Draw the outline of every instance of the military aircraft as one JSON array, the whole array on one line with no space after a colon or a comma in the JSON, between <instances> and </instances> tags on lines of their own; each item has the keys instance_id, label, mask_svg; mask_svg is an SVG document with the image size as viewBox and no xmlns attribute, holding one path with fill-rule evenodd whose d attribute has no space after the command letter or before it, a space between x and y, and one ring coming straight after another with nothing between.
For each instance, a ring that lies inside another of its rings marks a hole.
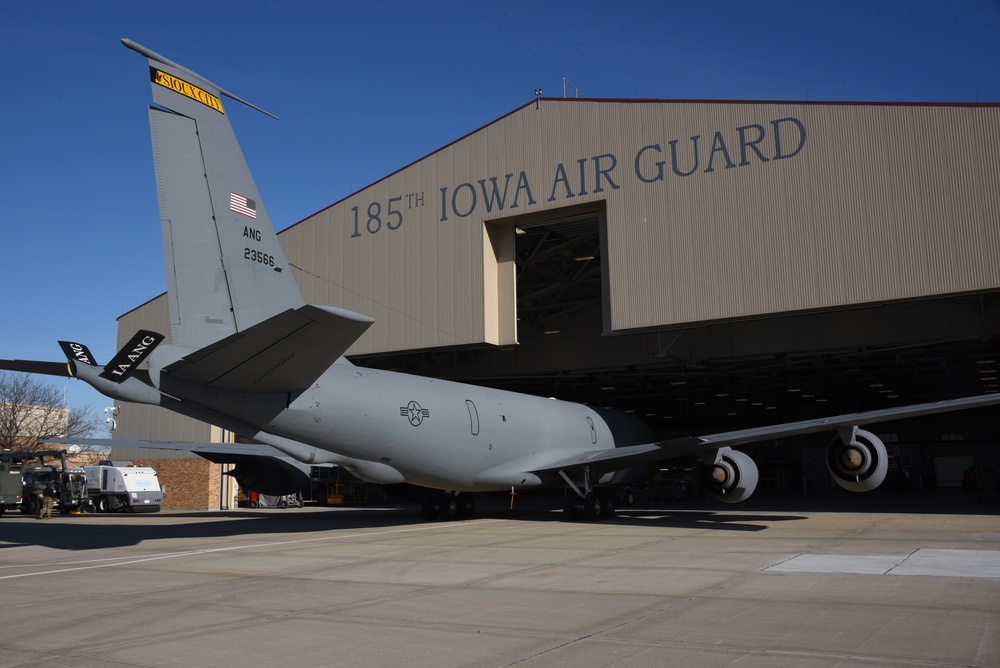
<instances>
[{"instance_id":1,"label":"military aircraft","mask_svg":"<svg viewBox=\"0 0 1000 668\"><path fill-rule=\"evenodd\" d=\"M151 447L187 449L213 460L237 462L237 478L245 488L271 494L290 494L303 486L308 465L337 464L371 483L413 483L430 489L423 509L428 518L470 517L475 511L473 492L557 488L565 490L567 515L590 520L613 515L617 488L647 475L653 463L681 456L697 457L706 491L722 501L739 502L753 494L759 475L753 459L732 447L758 441L829 430L838 434L827 454L828 469L834 480L849 491L874 490L886 476L889 457L880 438L859 426L887 420L1000 403L996 394L660 441L635 417L564 401L355 366L343 354L374 323L371 317L330 306L305 304L221 102L223 96L262 111L201 76L127 39L122 44L148 58L153 101L149 114L164 247L171 329L170 343L158 332L140 331L107 365L99 365L83 343L59 342L69 364L8 360L0 368L76 377L113 399L158 406L230 430L255 442L249 445L146 442Z\"/></svg>"}]
</instances>

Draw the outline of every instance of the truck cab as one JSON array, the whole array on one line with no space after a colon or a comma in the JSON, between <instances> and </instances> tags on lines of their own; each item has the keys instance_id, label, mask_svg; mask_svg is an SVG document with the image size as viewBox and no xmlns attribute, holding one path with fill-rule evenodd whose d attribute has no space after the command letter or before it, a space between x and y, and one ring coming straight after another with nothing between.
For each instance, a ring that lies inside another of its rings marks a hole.
<instances>
[{"instance_id":1,"label":"truck cab","mask_svg":"<svg viewBox=\"0 0 1000 668\"><path fill-rule=\"evenodd\" d=\"M64 513L76 510L89 510L91 503L86 487L86 480L84 472L78 469L63 469L57 466L45 465L25 465L22 469L23 482L21 512L38 515L42 504L42 492L47 484L51 483L56 492L56 499L54 507Z\"/></svg>"}]
</instances>

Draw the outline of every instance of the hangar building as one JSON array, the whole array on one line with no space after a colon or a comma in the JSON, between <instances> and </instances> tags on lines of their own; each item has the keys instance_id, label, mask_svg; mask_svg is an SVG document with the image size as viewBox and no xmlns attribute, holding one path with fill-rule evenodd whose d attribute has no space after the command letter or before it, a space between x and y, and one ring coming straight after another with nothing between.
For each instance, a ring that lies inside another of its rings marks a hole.
<instances>
[{"instance_id":1,"label":"hangar building","mask_svg":"<svg viewBox=\"0 0 1000 668\"><path fill-rule=\"evenodd\" d=\"M635 412L660 433L716 432L761 424L999 391L1000 348L1000 104L904 104L698 101L540 98L523 106L284 230L279 238L307 302L342 307L375 317L376 322L348 353L357 364L488 385ZM992 410L880 425L897 467L953 481L970 466L996 466L1000 426ZM218 468L195 460L121 449L116 455L157 465L175 503L188 507L217 507ZM116 437L208 441L224 437L207 425L146 406L123 405ZM761 444L762 485L801 489L811 478L808 452L793 463L777 444ZM120 346L140 327L170 333L167 295L161 295L119 318ZM170 481L173 465L200 472L183 483ZM176 486L191 483L196 496L181 501Z\"/></svg>"}]
</instances>

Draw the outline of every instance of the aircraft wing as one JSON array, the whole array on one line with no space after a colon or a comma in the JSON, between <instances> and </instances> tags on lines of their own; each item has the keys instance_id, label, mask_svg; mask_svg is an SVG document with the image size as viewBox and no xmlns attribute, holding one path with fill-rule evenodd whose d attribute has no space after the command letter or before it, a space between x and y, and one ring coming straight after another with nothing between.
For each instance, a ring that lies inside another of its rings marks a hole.
<instances>
[{"instance_id":1,"label":"aircraft wing","mask_svg":"<svg viewBox=\"0 0 1000 668\"><path fill-rule=\"evenodd\" d=\"M850 429L856 426L952 411L977 408L1000 404L1000 393L972 397L846 414L706 435L680 437L644 444L585 452L548 463L542 467L532 468L531 473L550 473L587 466L603 471L619 470L631 466L766 440L825 431Z\"/></svg>"},{"instance_id":2,"label":"aircraft wing","mask_svg":"<svg viewBox=\"0 0 1000 668\"><path fill-rule=\"evenodd\" d=\"M69 445L133 447L191 452L213 463L236 465L226 473L232 476L244 490L279 496L294 493L304 488L310 478L311 466L331 467L331 462L311 464L303 463L269 446L260 444L162 441L72 438L50 441Z\"/></svg>"},{"instance_id":3,"label":"aircraft wing","mask_svg":"<svg viewBox=\"0 0 1000 668\"><path fill-rule=\"evenodd\" d=\"M54 362L23 360L0 360L0 370L12 371L26 373L56 376L70 377L71 375L66 362Z\"/></svg>"},{"instance_id":4,"label":"aircraft wing","mask_svg":"<svg viewBox=\"0 0 1000 668\"><path fill-rule=\"evenodd\" d=\"M349 348L374 322L372 318L343 309L323 306L306 305L300 308L290 309L188 355L164 368L170 375L212 388L254 392L283 392L305 389Z\"/></svg>"},{"instance_id":5,"label":"aircraft wing","mask_svg":"<svg viewBox=\"0 0 1000 668\"><path fill-rule=\"evenodd\" d=\"M237 464L237 480L246 487L264 493L284 494L296 491L307 481L310 466L327 467L336 465L343 467L358 477L369 482L384 484L393 484L406 482L399 472L383 463L354 459L285 439L274 437L290 446L300 448L297 456L263 443L233 443L77 438L54 439L48 442L70 445L110 447L126 447L190 452L213 462ZM291 470L297 470L306 476L305 480L293 473L288 477ZM274 491L281 486L285 491Z\"/></svg>"},{"instance_id":6,"label":"aircraft wing","mask_svg":"<svg viewBox=\"0 0 1000 668\"><path fill-rule=\"evenodd\" d=\"M201 455L244 455L270 457L290 462L296 460L268 445L253 443L249 444L239 443L200 442L114 439L89 438L66 438L62 439L51 439L46 442L91 447L124 447L183 451Z\"/></svg>"}]
</instances>

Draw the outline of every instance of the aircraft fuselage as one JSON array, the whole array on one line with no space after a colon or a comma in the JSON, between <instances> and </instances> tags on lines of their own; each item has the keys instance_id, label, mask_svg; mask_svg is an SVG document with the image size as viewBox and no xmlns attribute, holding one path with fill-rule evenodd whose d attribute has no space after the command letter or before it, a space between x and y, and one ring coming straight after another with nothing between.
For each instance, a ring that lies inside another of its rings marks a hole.
<instances>
[{"instance_id":1,"label":"aircraft fuselage","mask_svg":"<svg viewBox=\"0 0 1000 668\"><path fill-rule=\"evenodd\" d=\"M241 393L201 386L152 371L151 377L161 392L257 428L266 433L311 445L344 456L384 464L400 472L408 482L457 491L480 491L530 487L551 483L551 476L542 477L531 474L533 457L538 459L539 468L555 454L568 455L616 446L615 435L597 411L578 404L453 382L335 363L306 390L294 393L268 394ZM150 368L155 369L155 353Z\"/></svg>"}]
</instances>

